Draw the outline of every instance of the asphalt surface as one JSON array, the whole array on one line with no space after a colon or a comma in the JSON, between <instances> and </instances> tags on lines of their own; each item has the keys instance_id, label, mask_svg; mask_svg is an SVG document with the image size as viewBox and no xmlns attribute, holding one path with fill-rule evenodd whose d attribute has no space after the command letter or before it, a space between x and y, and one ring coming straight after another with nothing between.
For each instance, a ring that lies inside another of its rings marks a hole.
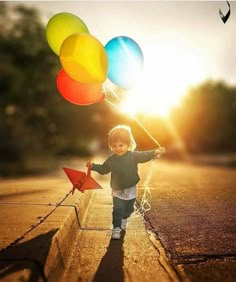
<instances>
[{"instance_id":1,"label":"asphalt surface","mask_svg":"<svg viewBox=\"0 0 236 282\"><path fill-rule=\"evenodd\" d=\"M149 181L150 185L149 202L152 208L146 214L150 229L155 233L162 244L166 253L174 265L176 270L182 270L191 281L235 281L236 277L236 181L236 170L232 169L219 167L198 165L187 165L176 163L171 163L155 162ZM142 168L142 180L150 172L150 166L148 165ZM139 191L139 200L143 196L143 183L141 180Z\"/></svg>"},{"instance_id":2,"label":"asphalt surface","mask_svg":"<svg viewBox=\"0 0 236 282\"><path fill-rule=\"evenodd\" d=\"M112 209L110 191L108 187L109 177L93 173L93 177L103 186L104 190L87 191L83 194L77 191L74 195L68 194L72 187L61 169L55 174L40 177L5 180L0 180L0 212L1 216L0 249L0 281L156 281L160 282L173 281L235 281L236 273L236 244L235 240L236 228L235 185L236 175L235 170L213 167L185 165L161 160L156 162L140 165L141 179L138 190L138 202L140 203L145 190L147 203L143 206L151 210L145 212L146 225L142 216L133 215L126 230L123 234L121 240L111 240L111 213ZM80 161L67 166L80 170L84 170L85 161Z\"/></svg>"}]
</instances>

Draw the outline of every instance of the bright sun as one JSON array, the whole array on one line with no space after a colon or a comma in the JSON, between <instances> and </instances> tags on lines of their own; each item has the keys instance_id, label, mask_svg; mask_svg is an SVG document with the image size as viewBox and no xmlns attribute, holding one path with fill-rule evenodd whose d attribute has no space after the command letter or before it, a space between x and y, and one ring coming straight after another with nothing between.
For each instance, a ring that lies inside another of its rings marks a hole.
<instances>
[{"instance_id":1,"label":"bright sun","mask_svg":"<svg viewBox=\"0 0 236 282\"><path fill-rule=\"evenodd\" d=\"M196 54L193 49L185 49L172 42L164 42L162 46L159 46L158 52L152 48L148 48L144 54L144 69L142 77L135 87L127 93L124 101L122 102L121 107L127 114L133 115L139 113L152 114L159 115L163 117L167 117L173 107L179 103L189 87L201 81L206 78L206 69L203 62L203 58Z\"/></svg>"}]
</instances>

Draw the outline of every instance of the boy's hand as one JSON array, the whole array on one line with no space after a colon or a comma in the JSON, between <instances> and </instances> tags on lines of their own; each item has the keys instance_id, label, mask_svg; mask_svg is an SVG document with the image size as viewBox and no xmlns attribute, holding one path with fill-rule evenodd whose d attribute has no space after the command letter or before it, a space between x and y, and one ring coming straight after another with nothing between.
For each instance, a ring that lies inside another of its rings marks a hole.
<instances>
[{"instance_id":1,"label":"boy's hand","mask_svg":"<svg viewBox=\"0 0 236 282\"><path fill-rule=\"evenodd\" d=\"M163 147L158 147L160 148L156 149L154 153L156 157L157 156L158 157L160 155L165 153L166 151L167 150Z\"/></svg>"},{"instance_id":2,"label":"boy's hand","mask_svg":"<svg viewBox=\"0 0 236 282\"><path fill-rule=\"evenodd\" d=\"M163 147L159 147L158 149L160 154L166 153L166 149Z\"/></svg>"},{"instance_id":3,"label":"boy's hand","mask_svg":"<svg viewBox=\"0 0 236 282\"><path fill-rule=\"evenodd\" d=\"M87 166L90 170L93 166L93 161L92 163L89 159L86 164L86 168Z\"/></svg>"}]
</instances>

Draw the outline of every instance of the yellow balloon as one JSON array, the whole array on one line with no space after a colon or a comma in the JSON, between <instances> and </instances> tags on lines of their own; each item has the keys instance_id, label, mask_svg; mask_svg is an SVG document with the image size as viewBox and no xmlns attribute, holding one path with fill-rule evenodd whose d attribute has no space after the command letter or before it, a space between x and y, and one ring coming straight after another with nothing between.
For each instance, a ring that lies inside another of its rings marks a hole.
<instances>
[{"instance_id":1,"label":"yellow balloon","mask_svg":"<svg viewBox=\"0 0 236 282\"><path fill-rule=\"evenodd\" d=\"M46 30L46 35L47 41L50 47L54 53L59 56L61 46L63 42L66 38L72 34L81 32L84 33L89 33L89 31L86 25L80 18L73 14L64 12L55 15L50 19L47 25Z\"/></svg>"},{"instance_id":2,"label":"yellow balloon","mask_svg":"<svg viewBox=\"0 0 236 282\"><path fill-rule=\"evenodd\" d=\"M60 50L60 60L63 68L70 77L77 81L88 84L93 84L102 83L106 80L107 76L108 66L108 59L106 51L103 45L93 36L89 34L82 33L78 34L74 34L66 38L63 43Z\"/></svg>"}]
</instances>

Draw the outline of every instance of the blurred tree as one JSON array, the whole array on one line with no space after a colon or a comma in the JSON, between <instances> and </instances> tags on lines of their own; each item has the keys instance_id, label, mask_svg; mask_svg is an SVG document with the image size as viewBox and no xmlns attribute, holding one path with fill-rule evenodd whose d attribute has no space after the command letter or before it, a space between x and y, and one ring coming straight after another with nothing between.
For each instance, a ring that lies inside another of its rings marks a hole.
<instances>
[{"instance_id":1,"label":"blurred tree","mask_svg":"<svg viewBox=\"0 0 236 282\"><path fill-rule=\"evenodd\" d=\"M196 153L210 152L211 153L236 151L236 132L235 128L236 118L236 88L229 86L222 82L207 81L200 85L192 88L184 99L181 106L173 111L172 116L172 120L179 132L189 152Z\"/></svg>"},{"instance_id":2,"label":"blurred tree","mask_svg":"<svg viewBox=\"0 0 236 282\"><path fill-rule=\"evenodd\" d=\"M50 49L45 38L45 27L41 22L40 14L37 10L19 5L12 8L5 2L0 2L0 88L1 92L0 101L0 174L10 174L13 170L17 169L21 171L34 169L45 168L51 163L48 160L52 157L62 153L87 154L89 150L88 145L90 139L98 134L100 129L99 120L105 110L101 104L86 107L73 105L64 100L58 92L56 88L56 77L60 67L59 59ZM43 165L38 163L43 160ZM86 122L89 118L90 122Z\"/></svg>"},{"instance_id":3,"label":"blurred tree","mask_svg":"<svg viewBox=\"0 0 236 282\"><path fill-rule=\"evenodd\" d=\"M119 111L114 109L105 102L84 107L71 104L63 99L56 88L56 80L57 74L60 69L60 63L58 57L50 50L45 37L45 27L42 23L40 15L37 10L20 5L9 6L7 2L0 2L0 117L0 175L6 175L16 171L28 171L48 168L53 162L48 161L53 157L64 154L79 155L87 155L107 149L107 133L111 127L119 123L125 123L132 126L139 149L149 149L156 145L150 139L134 121ZM189 152L204 152L235 151L236 143L235 133L236 113L236 88L227 86L224 82L214 82L208 81L199 86L192 88L184 100L181 107L173 111L172 121ZM168 131L168 127L163 120L156 116L140 115L136 117L161 145L167 146L173 137ZM38 164L39 160L43 160L42 164Z\"/></svg>"},{"instance_id":4,"label":"blurred tree","mask_svg":"<svg viewBox=\"0 0 236 282\"><path fill-rule=\"evenodd\" d=\"M55 93L55 85L54 81L58 65L56 58L51 54L46 44L44 28L40 22L40 18L38 12L33 9L24 8L23 6L16 6L13 11L8 7L7 3L1 3L1 16L0 26L1 30L0 39L0 58L1 62L0 69L0 85L1 93L0 102L1 106L0 110L1 122L0 126L1 142L0 148L1 162L6 161L10 162L19 161L18 166L34 155L40 156L47 146L49 146L51 141L49 137L54 129L53 124L55 123L50 116L50 106L55 103L53 96L50 97L51 93Z\"/></svg>"}]
</instances>

